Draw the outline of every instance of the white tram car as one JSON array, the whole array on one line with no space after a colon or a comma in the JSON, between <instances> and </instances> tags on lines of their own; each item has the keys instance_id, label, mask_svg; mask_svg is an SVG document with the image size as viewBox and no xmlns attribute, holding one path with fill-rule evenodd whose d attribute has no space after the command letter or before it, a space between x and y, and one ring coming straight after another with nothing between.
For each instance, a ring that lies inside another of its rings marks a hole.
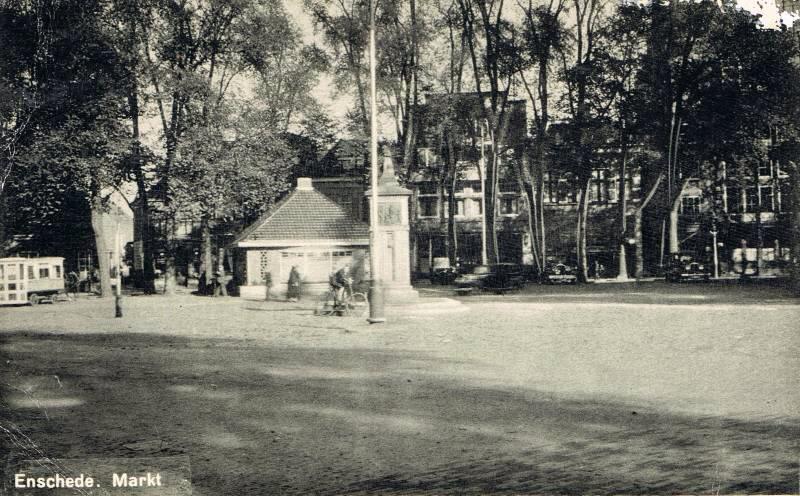
<instances>
[{"instance_id":1,"label":"white tram car","mask_svg":"<svg viewBox=\"0 0 800 496\"><path fill-rule=\"evenodd\" d=\"M45 301L54 302L57 295L64 292L63 257L49 257L27 258L13 257L11 258L0 258L0 305L38 304Z\"/></svg>"}]
</instances>

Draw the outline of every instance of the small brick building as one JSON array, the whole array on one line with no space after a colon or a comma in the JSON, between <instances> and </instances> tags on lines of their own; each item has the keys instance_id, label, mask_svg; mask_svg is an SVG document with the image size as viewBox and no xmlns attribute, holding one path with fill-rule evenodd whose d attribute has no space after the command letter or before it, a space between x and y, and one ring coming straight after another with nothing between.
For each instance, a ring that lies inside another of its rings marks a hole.
<instances>
[{"instance_id":1,"label":"small brick building","mask_svg":"<svg viewBox=\"0 0 800 496\"><path fill-rule=\"evenodd\" d=\"M266 293L265 281L268 273L271 277L273 294L285 295L291 266L297 265L304 282L304 292L311 294L327 290L329 275L348 262L355 284L368 278L369 225L355 218L348 210L313 188L311 178L298 178L297 188L265 215L242 232L232 243L237 252L236 277L241 297L263 299Z\"/></svg>"}]
</instances>

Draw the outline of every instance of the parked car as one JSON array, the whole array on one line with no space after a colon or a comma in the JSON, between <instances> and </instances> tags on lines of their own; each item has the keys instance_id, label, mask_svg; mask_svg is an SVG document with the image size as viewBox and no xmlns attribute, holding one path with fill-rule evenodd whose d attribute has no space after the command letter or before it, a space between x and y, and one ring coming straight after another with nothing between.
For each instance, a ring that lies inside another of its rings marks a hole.
<instances>
[{"instance_id":1,"label":"parked car","mask_svg":"<svg viewBox=\"0 0 800 496\"><path fill-rule=\"evenodd\" d=\"M544 282L550 284L577 284L577 269L574 267L565 263L559 262L555 262L547 265L544 272Z\"/></svg>"},{"instance_id":2,"label":"parked car","mask_svg":"<svg viewBox=\"0 0 800 496\"><path fill-rule=\"evenodd\" d=\"M458 276L456 269L450 265L450 260L446 257L437 257L433 259L433 264L430 273L430 280L432 284L440 284L444 285L453 283Z\"/></svg>"},{"instance_id":3,"label":"parked car","mask_svg":"<svg viewBox=\"0 0 800 496\"><path fill-rule=\"evenodd\" d=\"M483 290L501 293L511 290L521 288L525 284L524 272L519 265L506 263L486 265L479 265L475 267L471 273L459 276L455 281L458 292L465 292L473 290Z\"/></svg>"},{"instance_id":4,"label":"parked car","mask_svg":"<svg viewBox=\"0 0 800 496\"><path fill-rule=\"evenodd\" d=\"M665 278L669 282L694 281L709 281L711 276L711 267L699 260L691 253L677 253L672 256Z\"/></svg>"}]
</instances>

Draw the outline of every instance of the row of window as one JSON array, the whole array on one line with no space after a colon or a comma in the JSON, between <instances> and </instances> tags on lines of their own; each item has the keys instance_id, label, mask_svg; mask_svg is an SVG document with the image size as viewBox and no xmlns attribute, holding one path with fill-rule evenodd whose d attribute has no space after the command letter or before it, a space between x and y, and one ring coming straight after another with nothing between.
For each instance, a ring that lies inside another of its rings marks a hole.
<instances>
[{"instance_id":1,"label":"row of window","mask_svg":"<svg viewBox=\"0 0 800 496\"><path fill-rule=\"evenodd\" d=\"M312 251L304 252L281 252L282 258L300 258L304 257L313 258L345 257L351 257L354 253L350 250L342 250L338 251L332 251L310 252Z\"/></svg>"},{"instance_id":2,"label":"row of window","mask_svg":"<svg viewBox=\"0 0 800 496\"><path fill-rule=\"evenodd\" d=\"M477 198L459 198L455 201L457 217L480 217L483 213L481 200ZM439 216L439 204L438 197L419 197L417 216L420 218L431 218ZM500 215L515 215L519 212L518 202L518 198L514 196L502 196L499 200L499 211ZM445 215L447 210L445 205L444 209Z\"/></svg>"},{"instance_id":3,"label":"row of window","mask_svg":"<svg viewBox=\"0 0 800 496\"><path fill-rule=\"evenodd\" d=\"M727 187L723 198L724 206L729 213L756 213L759 209L763 212L781 212L788 211L789 201L789 184L783 184L777 189L771 185L761 185L744 188L732 187ZM703 199L699 196L686 196L681 199L681 214L688 216L696 216L702 212Z\"/></svg>"}]
</instances>

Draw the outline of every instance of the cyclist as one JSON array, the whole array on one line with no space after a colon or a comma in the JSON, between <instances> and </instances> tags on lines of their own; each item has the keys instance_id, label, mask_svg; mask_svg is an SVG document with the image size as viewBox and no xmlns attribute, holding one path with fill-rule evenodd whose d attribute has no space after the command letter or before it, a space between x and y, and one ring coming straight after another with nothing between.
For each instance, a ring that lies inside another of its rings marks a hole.
<instances>
[{"instance_id":1,"label":"cyclist","mask_svg":"<svg viewBox=\"0 0 800 496\"><path fill-rule=\"evenodd\" d=\"M347 263L333 274L330 279L330 284L334 292L334 301L336 307L340 306L343 300L345 290L350 288L353 279L350 276L350 267Z\"/></svg>"}]
</instances>

